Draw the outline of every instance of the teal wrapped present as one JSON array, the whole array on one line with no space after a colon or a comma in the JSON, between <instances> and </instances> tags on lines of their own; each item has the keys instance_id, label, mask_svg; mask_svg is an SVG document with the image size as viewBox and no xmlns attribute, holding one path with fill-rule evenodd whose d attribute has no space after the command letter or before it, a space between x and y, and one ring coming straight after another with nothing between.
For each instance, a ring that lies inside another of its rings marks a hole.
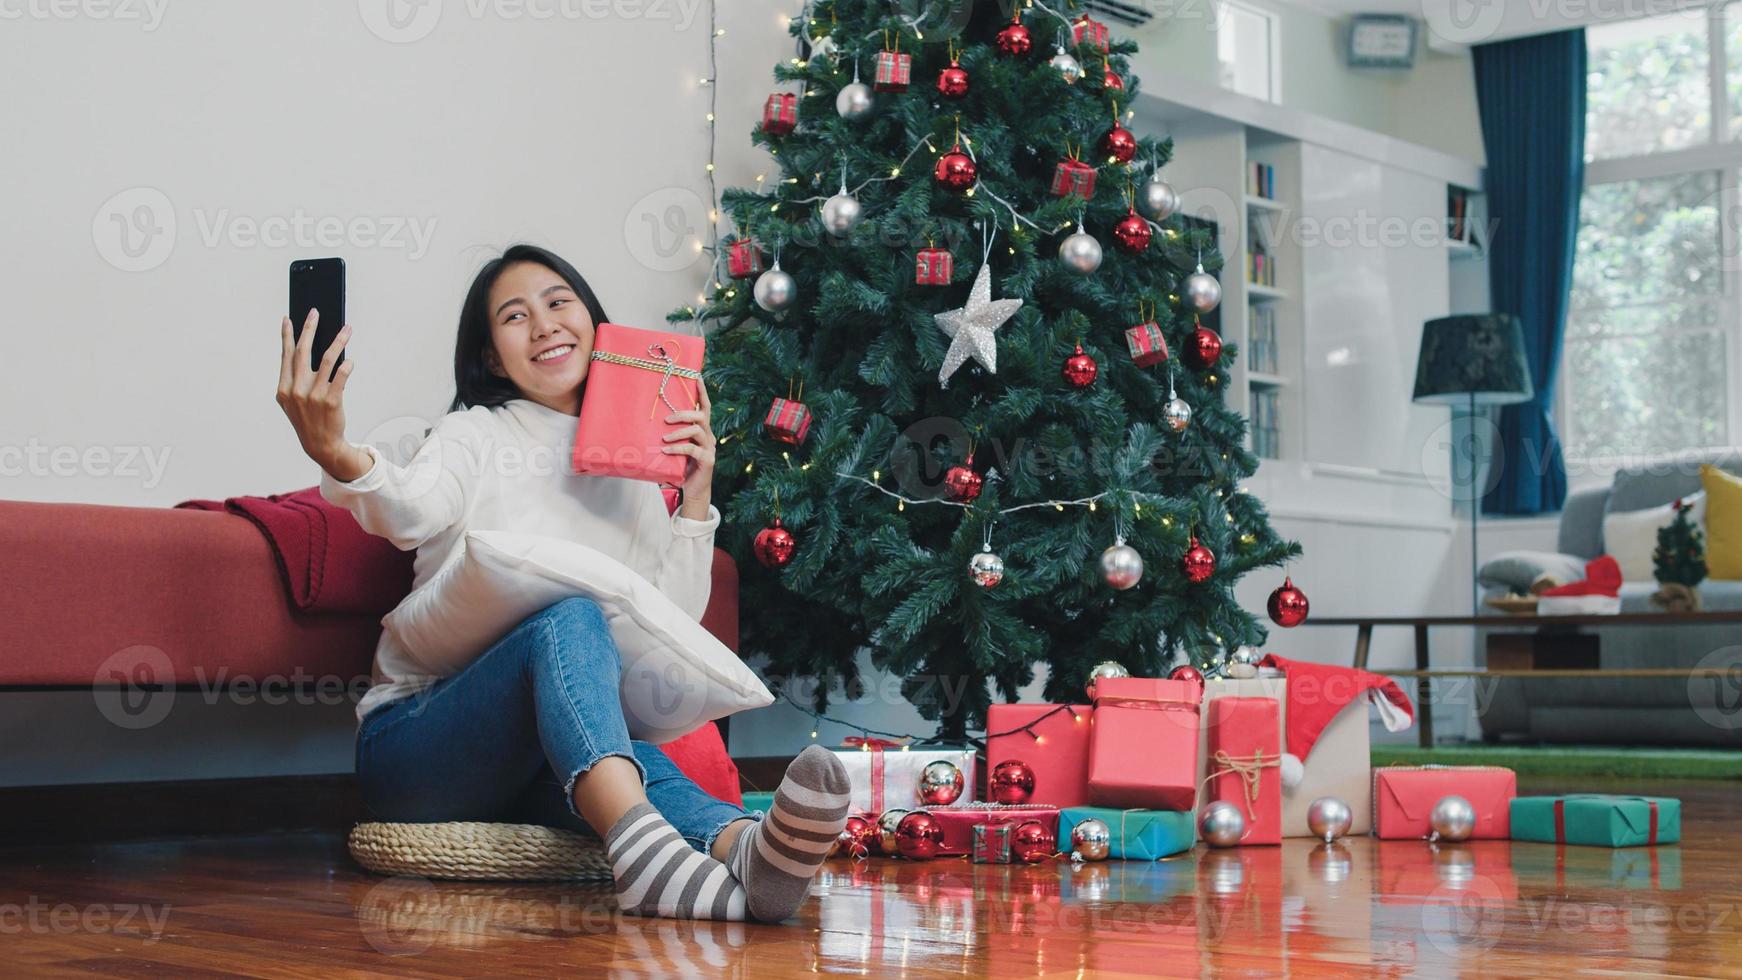
<instances>
[{"instance_id":1,"label":"teal wrapped present","mask_svg":"<svg viewBox=\"0 0 1742 980\"><path fill-rule=\"evenodd\" d=\"M1673 798L1595 794L1571 794L1560 796L1516 797L1510 802L1511 836L1514 840L1610 847L1628 847L1675 843L1680 841L1680 801Z\"/></svg>"},{"instance_id":2,"label":"teal wrapped present","mask_svg":"<svg viewBox=\"0 0 1742 980\"><path fill-rule=\"evenodd\" d=\"M1101 819L1109 829L1111 838L1109 856L1127 860L1155 860L1188 850L1194 846L1196 834L1193 813L1189 811L1161 811L1134 809L1128 810L1086 806L1065 808L1060 811L1059 850L1069 853L1071 833L1076 824L1090 818Z\"/></svg>"},{"instance_id":3,"label":"teal wrapped present","mask_svg":"<svg viewBox=\"0 0 1742 980\"><path fill-rule=\"evenodd\" d=\"M746 792L742 793L744 810L749 811L767 813L772 809L775 794L771 792Z\"/></svg>"}]
</instances>

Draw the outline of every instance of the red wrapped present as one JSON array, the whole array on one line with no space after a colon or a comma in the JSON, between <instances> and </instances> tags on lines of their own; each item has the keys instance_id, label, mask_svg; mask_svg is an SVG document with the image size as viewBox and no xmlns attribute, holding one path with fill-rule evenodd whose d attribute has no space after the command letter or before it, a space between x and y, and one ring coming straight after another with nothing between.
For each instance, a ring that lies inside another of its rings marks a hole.
<instances>
[{"instance_id":1,"label":"red wrapped present","mask_svg":"<svg viewBox=\"0 0 1742 980\"><path fill-rule=\"evenodd\" d=\"M960 803L956 805L924 808L943 827L944 837L938 851L939 855L966 856L975 852L975 827L1003 824L1017 825L1031 821L1038 821L1057 837L1059 811L1057 807L1028 804L1006 805L991 803Z\"/></svg>"},{"instance_id":2,"label":"red wrapped present","mask_svg":"<svg viewBox=\"0 0 1742 980\"><path fill-rule=\"evenodd\" d=\"M1195 682L1142 678L1101 678L1097 684L1087 775L1089 802L1098 806L1184 811L1192 809L1198 783L1196 769L1201 689Z\"/></svg>"},{"instance_id":3,"label":"red wrapped present","mask_svg":"<svg viewBox=\"0 0 1742 980\"><path fill-rule=\"evenodd\" d=\"M911 56L897 51L880 51L877 57L873 88L878 91L895 92L905 92L910 84L911 68Z\"/></svg>"},{"instance_id":4,"label":"red wrapped present","mask_svg":"<svg viewBox=\"0 0 1742 980\"><path fill-rule=\"evenodd\" d=\"M1516 776L1509 768L1488 766L1408 766L1376 768L1373 773L1374 832L1382 839L1425 839L1433 832L1430 823L1432 810L1442 798L1453 794L1469 801L1477 815L1472 837L1476 839L1507 839L1510 835L1510 804L1516 793Z\"/></svg>"},{"instance_id":5,"label":"red wrapped present","mask_svg":"<svg viewBox=\"0 0 1742 980\"><path fill-rule=\"evenodd\" d=\"M751 238L744 238L729 243L727 253L729 274L734 278L748 278L759 274L764 271L763 256L758 242Z\"/></svg>"},{"instance_id":6,"label":"red wrapped present","mask_svg":"<svg viewBox=\"0 0 1742 980\"><path fill-rule=\"evenodd\" d=\"M1095 167L1079 160L1067 159L1057 163L1051 189L1053 195L1061 197L1076 195L1087 201L1094 196L1097 172Z\"/></svg>"},{"instance_id":7,"label":"red wrapped present","mask_svg":"<svg viewBox=\"0 0 1742 980\"><path fill-rule=\"evenodd\" d=\"M916 257L916 285L949 285L953 276L953 255L945 248L927 247L919 250Z\"/></svg>"},{"instance_id":8,"label":"red wrapped present","mask_svg":"<svg viewBox=\"0 0 1742 980\"><path fill-rule=\"evenodd\" d=\"M572 454L572 468L577 474L615 477L675 485L682 482L688 456L663 452L665 434L690 423L664 421L670 413L698 408L704 345L703 337L634 328L608 322L597 325L586 385L584 389Z\"/></svg>"},{"instance_id":9,"label":"red wrapped present","mask_svg":"<svg viewBox=\"0 0 1742 980\"><path fill-rule=\"evenodd\" d=\"M1280 844L1282 838L1280 708L1277 699L1260 697L1223 697L1208 701L1205 707L1208 745L1207 800L1231 802L1240 808L1246 817L1246 831L1241 840L1242 845Z\"/></svg>"},{"instance_id":10,"label":"red wrapped present","mask_svg":"<svg viewBox=\"0 0 1742 980\"><path fill-rule=\"evenodd\" d=\"M775 135L783 135L791 133L796 127L797 115L797 95L790 93L776 93L770 95L766 101L762 123L763 131Z\"/></svg>"},{"instance_id":11,"label":"red wrapped present","mask_svg":"<svg viewBox=\"0 0 1742 980\"><path fill-rule=\"evenodd\" d=\"M1023 704L994 704L988 707L986 751L988 773L1001 762L1017 760L1027 763L1034 774L1035 786L1029 802L1062 808L1085 805L1088 801L1087 774L1093 708L1080 705Z\"/></svg>"},{"instance_id":12,"label":"red wrapped present","mask_svg":"<svg viewBox=\"0 0 1742 980\"><path fill-rule=\"evenodd\" d=\"M811 413L803 403L785 398L775 397L764 421L764 427L775 440L792 445L801 445L808 433L812 420Z\"/></svg>"},{"instance_id":13,"label":"red wrapped present","mask_svg":"<svg viewBox=\"0 0 1742 980\"><path fill-rule=\"evenodd\" d=\"M1106 25L1091 18L1085 13L1072 22L1072 46L1087 44L1091 45L1101 52L1108 52L1110 45L1109 29Z\"/></svg>"},{"instance_id":14,"label":"red wrapped present","mask_svg":"<svg viewBox=\"0 0 1742 980\"><path fill-rule=\"evenodd\" d=\"M1152 321L1128 328L1125 332L1129 353L1134 363L1141 367L1146 367L1165 362L1169 357L1169 351L1162 331L1158 324Z\"/></svg>"}]
</instances>

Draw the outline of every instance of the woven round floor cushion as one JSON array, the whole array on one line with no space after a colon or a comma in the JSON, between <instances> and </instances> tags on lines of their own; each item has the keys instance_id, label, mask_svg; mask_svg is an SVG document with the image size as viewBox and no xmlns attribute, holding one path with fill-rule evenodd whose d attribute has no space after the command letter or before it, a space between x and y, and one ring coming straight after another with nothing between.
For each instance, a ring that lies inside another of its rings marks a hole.
<instances>
[{"instance_id":1,"label":"woven round floor cushion","mask_svg":"<svg viewBox=\"0 0 1742 980\"><path fill-rule=\"evenodd\" d=\"M372 822L357 825L348 837L349 850L360 866L384 875L412 875L435 879L478 880L611 880L612 872L600 839L557 828L534 825L481 822L406 823Z\"/></svg>"}]
</instances>

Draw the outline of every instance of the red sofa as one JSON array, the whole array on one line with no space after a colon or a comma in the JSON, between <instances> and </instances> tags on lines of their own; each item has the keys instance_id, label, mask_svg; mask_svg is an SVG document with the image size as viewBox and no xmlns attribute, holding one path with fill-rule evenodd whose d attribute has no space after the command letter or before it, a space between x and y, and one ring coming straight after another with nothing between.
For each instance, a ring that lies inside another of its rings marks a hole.
<instances>
[{"instance_id":1,"label":"red sofa","mask_svg":"<svg viewBox=\"0 0 1742 980\"><path fill-rule=\"evenodd\" d=\"M0 501L0 624L9 640L0 651L0 690L85 689L128 685L202 687L228 680L301 677L360 688L366 686L381 625L374 615L307 614L291 606L268 540L247 518L222 511ZM665 747L679 765L712 794L739 803L738 776L714 725ZM738 579L735 564L725 552L716 550L711 598L701 623L732 650L738 643ZM141 655L140 647L158 649L165 656ZM168 663L166 675L150 665Z\"/></svg>"}]
</instances>

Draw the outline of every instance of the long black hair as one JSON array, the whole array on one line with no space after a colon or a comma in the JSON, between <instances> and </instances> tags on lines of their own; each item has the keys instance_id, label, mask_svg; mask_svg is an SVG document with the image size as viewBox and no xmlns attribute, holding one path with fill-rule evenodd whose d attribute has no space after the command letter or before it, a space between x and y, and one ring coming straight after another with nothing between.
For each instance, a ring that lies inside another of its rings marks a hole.
<instances>
[{"instance_id":1,"label":"long black hair","mask_svg":"<svg viewBox=\"0 0 1742 980\"><path fill-rule=\"evenodd\" d=\"M497 406L522 396L510 379L491 373L484 357L492 343L492 316L489 306L489 293L502 272L515 263L530 262L547 267L566 282L586 308L595 326L609 319L588 282L570 263L546 249L521 242L508 247L500 257L489 262L479 271L465 298L458 324L454 364L456 394L449 410L456 411L476 406Z\"/></svg>"}]
</instances>

